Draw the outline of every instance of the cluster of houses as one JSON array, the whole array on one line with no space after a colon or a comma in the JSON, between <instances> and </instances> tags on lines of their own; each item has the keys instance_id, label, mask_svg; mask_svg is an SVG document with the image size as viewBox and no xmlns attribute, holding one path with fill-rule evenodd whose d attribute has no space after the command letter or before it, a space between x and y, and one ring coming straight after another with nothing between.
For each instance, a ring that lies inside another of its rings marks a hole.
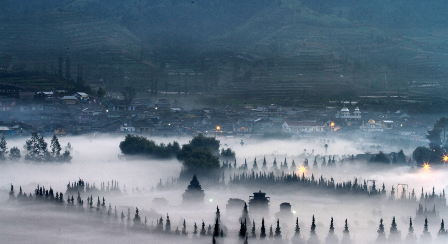
<instances>
[{"instance_id":1,"label":"cluster of houses","mask_svg":"<svg viewBox=\"0 0 448 244\"><path fill-rule=\"evenodd\" d=\"M72 95L58 95L63 93L56 91L21 94L20 99L0 98L0 132L4 135L21 135L37 132L45 134L56 134L60 136L68 134L103 133L129 133L146 134L162 136L171 136L194 135L200 133L210 136L251 137L282 137L287 136L298 137L319 136L331 133L337 134L359 132L367 135L381 133L398 133L416 136L409 131L415 131L416 127L421 127L422 131L426 130L428 126L418 122L407 114L400 111L389 113L374 113L354 107L350 108L343 104L343 106L324 109L316 109L285 107L273 104L265 106L255 106L247 105L235 107L231 106L211 107L191 107L176 101L169 97L153 100L149 99L127 98L121 99L108 96L102 100L82 92L77 92Z\"/></svg>"}]
</instances>

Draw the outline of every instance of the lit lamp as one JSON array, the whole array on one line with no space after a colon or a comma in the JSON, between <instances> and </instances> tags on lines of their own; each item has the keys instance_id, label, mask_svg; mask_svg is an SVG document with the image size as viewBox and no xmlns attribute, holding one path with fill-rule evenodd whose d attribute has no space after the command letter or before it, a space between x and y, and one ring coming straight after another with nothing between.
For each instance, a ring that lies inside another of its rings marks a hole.
<instances>
[{"instance_id":1,"label":"lit lamp","mask_svg":"<svg viewBox=\"0 0 448 244\"><path fill-rule=\"evenodd\" d=\"M216 132L215 137L217 137L217 132L221 130L221 128L218 124L218 126L216 126Z\"/></svg>"}]
</instances>

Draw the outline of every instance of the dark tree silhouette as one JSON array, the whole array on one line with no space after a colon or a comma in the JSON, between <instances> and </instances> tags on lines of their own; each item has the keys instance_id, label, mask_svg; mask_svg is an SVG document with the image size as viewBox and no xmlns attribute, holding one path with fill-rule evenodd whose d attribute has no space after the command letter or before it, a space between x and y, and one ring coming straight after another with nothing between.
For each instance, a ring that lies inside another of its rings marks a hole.
<instances>
[{"instance_id":1,"label":"dark tree silhouette","mask_svg":"<svg viewBox=\"0 0 448 244\"><path fill-rule=\"evenodd\" d=\"M266 232L264 218L262 218L262 222L260 230L260 239L262 240L266 238Z\"/></svg>"},{"instance_id":2,"label":"dark tree silhouette","mask_svg":"<svg viewBox=\"0 0 448 244\"><path fill-rule=\"evenodd\" d=\"M9 159L12 161L18 161L21 157L20 149L17 147L12 147L10 150L9 155Z\"/></svg>"},{"instance_id":3,"label":"dark tree silhouette","mask_svg":"<svg viewBox=\"0 0 448 244\"><path fill-rule=\"evenodd\" d=\"M385 234L384 229L383 219L381 218L379 227L377 231L378 235L377 239L376 240L377 243L384 243L386 242L386 238Z\"/></svg>"}]
</instances>

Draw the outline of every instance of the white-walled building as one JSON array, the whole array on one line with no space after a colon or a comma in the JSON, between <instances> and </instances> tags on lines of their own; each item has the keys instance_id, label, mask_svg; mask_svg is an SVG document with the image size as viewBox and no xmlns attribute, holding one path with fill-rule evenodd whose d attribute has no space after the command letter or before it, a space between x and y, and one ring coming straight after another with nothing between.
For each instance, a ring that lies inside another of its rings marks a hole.
<instances>
[{"instance_id":1,"label":"white-walled building","mask_svg":"<svg viewBox=\"0 0 448 244\"><path fill-rule=\"evenodd\" d=\"M288 133L298 134L305 133L321 133L326 131L327 126L324 124L319 123L315 121L285 121L282 126L283 132Z\"/></svg>"},{"instance_id":2,"label":"white-walled building","mask_svg":"<svg viewBox=\"0 0 448 244\"><path fill-rule=\"evenodd\" d=\"M345 121L352 120L360 120L361 118L361 113L358 107L356 107L352 115L347 107L343 107L340 112L336 114L336 118L339 119L344 119Z\"/></svg>"}]
</instances>

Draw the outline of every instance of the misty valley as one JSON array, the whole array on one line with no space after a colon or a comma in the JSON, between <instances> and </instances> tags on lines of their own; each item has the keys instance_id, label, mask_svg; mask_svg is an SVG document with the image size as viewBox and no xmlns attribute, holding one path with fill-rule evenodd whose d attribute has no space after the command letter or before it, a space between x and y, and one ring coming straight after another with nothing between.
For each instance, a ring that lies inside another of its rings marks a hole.
<instances>
[{"instance_id":1,"label":"misty valley","mask_svg":"<svg viewBox=\"0 0 448 244\"><path fill-rule=\"evenodd\" d=\"M34 161L25 158L33 150L21 150L29 153L17 161L5 160L0 166L2 174L1 222L8 223L2 230L2 237L8 242L43 235L36 243L85 242L140 242L246 243L257 242L299 243L417 243L442 243L446 242L443 218L447 217L444 176L447 172L443 164L432 164L429 168L417 166L407 155L404 163L384 164L361 158L364 154L359 144L343 138L274 139L264 140L245 139L243 144L239 139L220 137L207 137L200 134L193 138L172 138L168 137L150 138L129 135L124 138L100 134L80 137L60 137L60 144L70 143L71 160L67 161ZM19 139L5 140L8 146L30 145L29 140ZM216 160L218 164L215 169L209 164L201 165L200 158L208 162ZM139 144L135 141L146 145L144 153L138 153ZM202 154L212 153L212 160ZM163 150L169 148L172 158ZM133 151L125 144L131 142ZM209 151L195 151L198 147ZM404 148L408 156L411 148Z\"/></svg>"},{"instance_id":2,"label":"misty valley","mask_svg":"<svg viewBox=\"0 0 448 244\"><path fill-rule=\"evenodd\" d=\"M251 243L314 244L437 244L448 243L448 208L446 196L448 189L448 25L447 0L136 0L0 0L0 243L136 243L247 244Z\"/></svg>"}]
</instances>

